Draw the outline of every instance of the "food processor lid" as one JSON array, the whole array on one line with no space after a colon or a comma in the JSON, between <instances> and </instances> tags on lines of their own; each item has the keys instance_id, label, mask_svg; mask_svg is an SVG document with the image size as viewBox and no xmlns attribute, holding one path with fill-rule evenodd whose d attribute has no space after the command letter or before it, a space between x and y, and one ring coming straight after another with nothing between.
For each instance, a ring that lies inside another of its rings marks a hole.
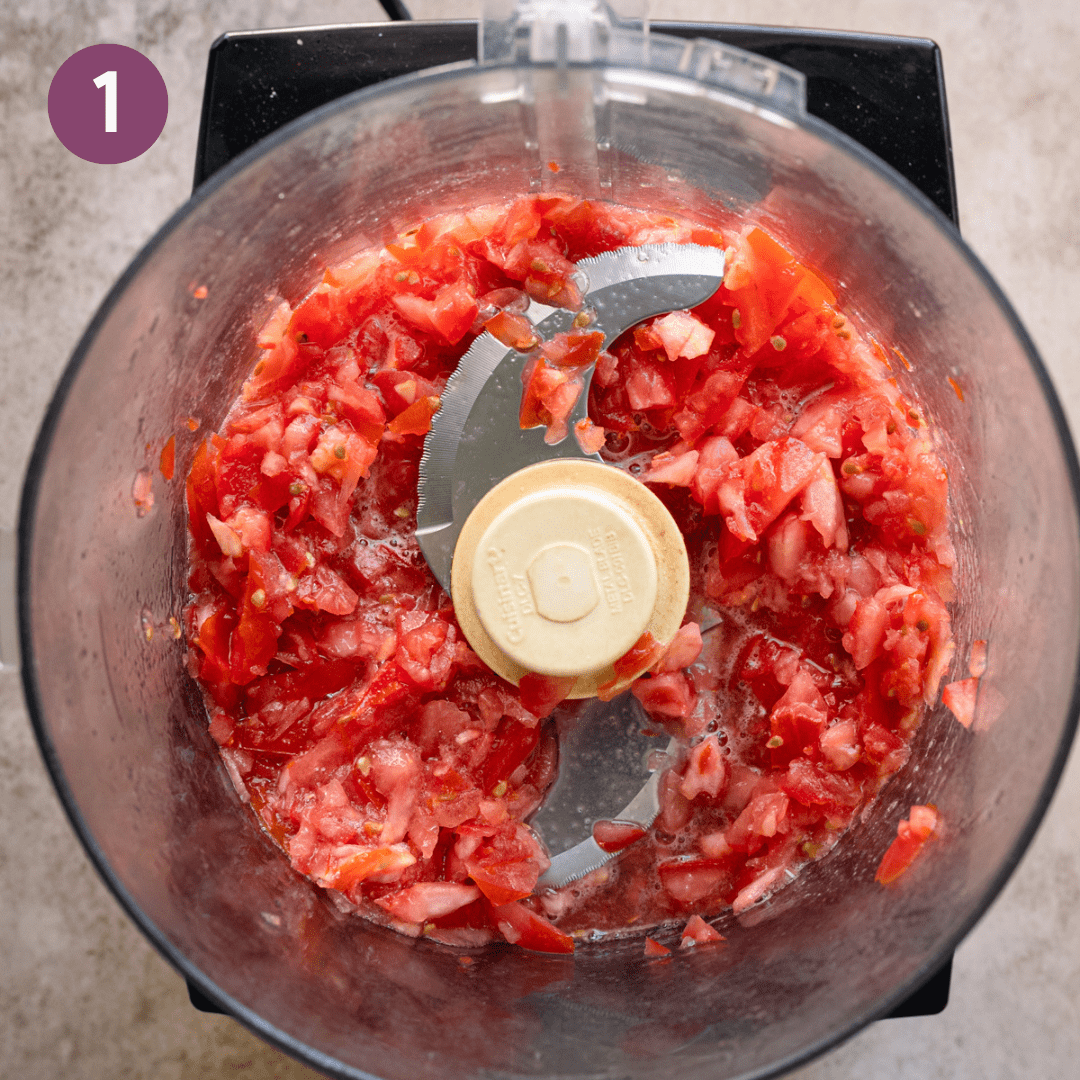
<instances>
[{"instance_id":1,"label":"food processor lid","mask_svg":"<svg viewBox=\"0 0 1080 1080\"><path fill-rule=\"evenodd\" d=\"M562 70L571 65L605 64L619 67L644 68L692 78L704 84L722 87L749 100L797 117L806 113L806 80L801 72L741 49L702 38L687 40L650 32L643 0L627 0L628 16L622 17L604 0L484 0L478 31L478 59L481 64L517 64L554 65Z\"/></svg>"}]
</instances>

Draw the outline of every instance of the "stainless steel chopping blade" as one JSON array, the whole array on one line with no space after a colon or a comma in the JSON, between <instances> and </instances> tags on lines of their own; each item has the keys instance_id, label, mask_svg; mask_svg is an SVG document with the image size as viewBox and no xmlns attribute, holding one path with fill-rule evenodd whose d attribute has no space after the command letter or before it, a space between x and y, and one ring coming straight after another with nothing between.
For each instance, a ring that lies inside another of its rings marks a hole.
<instances>
[{"instance_id":1,"label":"stainless steel chopping blade","mask_svg":"<svg viewBox=\"0 0 1080 1080\"><path fill-rule=\"evenodd\" d=\"M658 782L665 766L678 751L677 741L661 738L637 698L628 692L607 703L595 700L567 722L557 719L560 766L553 785L545 796L544 803L528 822L541 836L551 856L551 865L538 881L537 890L558 889L598 869L617 854L603 849L592 836L593 825L600 819L636 824L647 831L659 812Z\"/></svg>"},{"instance_id":2,"label":"stainless steel chopping blade","mask_svg":"<svg viewBox=\"0 0 1080 1080\"><path fill-rule=\"evenodd\" d=\"M552 458L585 456L573 435L554 445L545 444L543 428L521 430L519 420L523 369L531 356L506 347L486 331L476 339L445 386L420 463L416 536L430 568L449 593L454 548L465 519L488 490L518 469ZM588 329L603 331L605 349L623 332L649 317L696 306L710 297L722 283L726 256L720 248L669 243L617 249L577 263L588 279L585 302L596 314ZM576 313L533 303L528 312L541 340L571 329ZM570 426L587 415L590 371L585 374L585 385L568 421Z\"/></svg>"}]
</instances>

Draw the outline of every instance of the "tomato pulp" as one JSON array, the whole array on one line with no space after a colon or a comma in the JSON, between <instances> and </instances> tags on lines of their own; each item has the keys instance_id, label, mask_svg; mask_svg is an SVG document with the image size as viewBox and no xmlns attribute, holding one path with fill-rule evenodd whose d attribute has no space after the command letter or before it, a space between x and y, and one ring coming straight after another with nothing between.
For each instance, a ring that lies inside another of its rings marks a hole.
<instances>
[{"instance_id":1,"label":"tomato pulp","mask_svg":"<svg viewBox=\"0 0 1080 1080\"><path fill-rule=\"evenodd\" d=\"M738 221L720 232L661 215L551 194L434 218L385 247L333 268L295 310L284 302L258 334L259 358L220 430L202 443L186 477L192 561L186 623L190 669L204 690L213 735L238 792L299 871L330 892L339 905L408 932L459 945L501 940L549 952L572 952L577 936L747 908L830 849L858 811L900 767L953 654L948 604L954 599L945 474L920 407L900 392L879 345L848 323L827 284L759 226ZM567 689L535 677L514 688L474 655L414 539L418 462L444 383L474 336L485 328L510 346L534 353L523 383L521 425L546 427L549 442L570 436L651 486L680 524L691 560L691 600L684 625L672 642L640 641L617 666L661 735L680 740L660 776L660 815L649 831L598 822L616 858L582 882L536 895L548 855L527 823L554 777L558 759L552 717ZM574 275L575 261L616 247L663 241L724 245L729 256L724 285L701 307L648 320L602 352ZM523 316L530 299L581 310L573 331L541 343ZM592 364L588 420L567 435L567 419Z\"/></svg>"}]
</instances>

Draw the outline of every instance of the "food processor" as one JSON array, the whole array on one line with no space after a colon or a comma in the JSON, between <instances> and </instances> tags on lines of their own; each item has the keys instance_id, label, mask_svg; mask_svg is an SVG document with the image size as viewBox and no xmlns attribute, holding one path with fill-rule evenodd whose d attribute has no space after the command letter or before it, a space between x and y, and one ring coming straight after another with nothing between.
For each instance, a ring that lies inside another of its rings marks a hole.
<instances>
[{"instance_id":1,"label":"food processor","mask_svg":"<svg viewBox=\"0 0 1080 1080\"><path fill-rule=\"evenodd\" d=\"M721 44L618 24L603 10L547 4L494 13L481 29L481 57L380 84L314 110L217 170L146 248L112 290L76 351L47 414L28 473L19 528L18 594L24 683L31 714L60 795L95 863L126 909L198 992L277 1045L333 1076L603 1076L743 1077L780 1073L891 1010L938 968L1006 881L1044 812L1075 730L1079 639L1077 465L1061 411L1035 351L1004 297L940 211L900 175L806 110L798 72ZM199 440L218 425L250 366L256 332L281 295L295 303L317 282L323 268L432 214L515 193L562 189L633 206L670 208L714 225L750 213L833 283L847 313L896 347L896 380L925 404L949 469L959 562L958 658L976 638L991 642L982 706L970 731L938 707L919 730L910 761L833 851L767 902L718 923L729 940L722 949L680 951L659 963L643 958L640 939L582 945L573 960L493 947L462 952L340 915L319 891L295 874L238 800L208 734L200 693L187 675L178 627L187 587L183 478ZM879 856L912 803L935 802L946 829L894 888L873 881ZM176 473L166 481L157 459L174 436Z\"/></svg>"}]
</instances>

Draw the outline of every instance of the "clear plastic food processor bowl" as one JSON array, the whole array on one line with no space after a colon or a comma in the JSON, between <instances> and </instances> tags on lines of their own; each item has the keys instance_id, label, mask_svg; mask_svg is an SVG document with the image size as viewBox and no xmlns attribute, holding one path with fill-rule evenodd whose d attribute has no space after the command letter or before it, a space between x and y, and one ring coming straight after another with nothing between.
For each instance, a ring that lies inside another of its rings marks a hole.
<instances>
[{"instance_id":1,"label":"clear plastic food processor bowl","mask_svg":"<svg viewBox=\"0 0 1080 1080\"><path fill-rule=\"evenodd\" d=\"M23 677L31 714L63 803L97 867L138 925L187 979L254 1031L333 1076L409 1080L496 1077L728 1078L770 1075L821 1051L888 1010L937 968L1002 887L1044 812L1076 727L1080 605L1076 461L1060 408L1029 338L990 277L943 216L894 172L803 110L800 77L736 49L633 34L598 17L585 30L528 8L485 27L485 65L455 65L359 92L305 116L216 174L156 235L111 291L71 359L44 422L25 485L19 530L18 597ZM839 846L769 901L725 925L726 947L679 951L659 966L644 961L641 942L582 945L573 959L492 946L468 954L339 915L314 886L297 876L236 795L210 738L200 695L185 670L185 643L170 631L186 600L184 477L198 442L219 424L253 359L255 333L279 294L295 302L319 280L323 267L431 215L517 194L553 190L687 214L709 224L731 211L753 215L835 285L846 311L911 361L893 364L899 384L925 404L950 475L958 554L957 673L974 638L991 642L982 713L967 731L939 706L919 731L910 760ZM875 865L912 803L936 803L946 830L895 888L874 883ZM166 483L156 469L156 452L176 435L176 479ZM153 507L140 515L131 494L137 474L152 478Z\"/></svg>"}]
</instances>

